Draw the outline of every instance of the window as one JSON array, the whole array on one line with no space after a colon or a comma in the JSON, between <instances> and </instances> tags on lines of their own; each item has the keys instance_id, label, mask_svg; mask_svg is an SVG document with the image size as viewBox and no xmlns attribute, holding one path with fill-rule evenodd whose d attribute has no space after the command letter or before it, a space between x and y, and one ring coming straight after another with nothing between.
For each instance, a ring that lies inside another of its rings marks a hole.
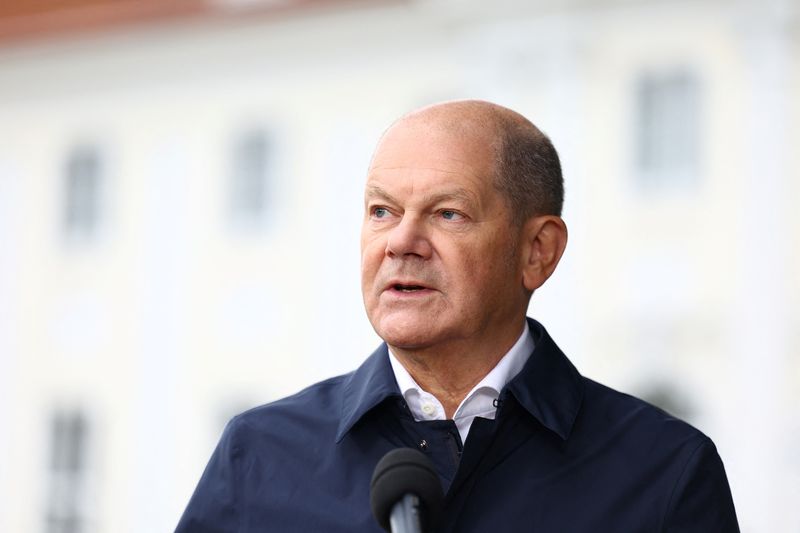
<instances>
[{"instance_id":1,"label":"window","mask_svg":"<svg viewBox=\"0 0 800 533\"><path fill-rule=\"evenodd\" d=\"M102 182L103 178L101 159L97 150L91 147L84 146L74 149L68 156L65 172L64 227L68 236L79 237L91 237L96 233L101 215Z\"/></svg>"},{"instance_id":2,"label":"window","mask_svg":"<svg viewBox=\"0 0 800 533\"><path fill-rule=\"evenodd\" d=\"M84 516L87 466L87 449L89 434L87 421L83 413L79 411L57 410L52 417L50 427L49 487L45 531L49 533L80 533L86 530L85 514Z\"/></svg>"},{"instance_id":3,"label":"window","mask_svg":"<svg viewBox=\"0 0 800 533\"><path fill-rule=\"evenodd\" d=\"M273 153L271 139L264 130L253 130L247 132L236 140L233 151L230 190L230 204L232 215L236 222L251 225L263 222L269 208L270 196L270 176L272 169Z\"/></svg>"},{"instance_id":4,"label":"window","mask_svg":"<svg viewBox=\"0 0 800 533\"><path fill-rule=\"evenodd\" d=\"M635 130L636 162L637 177L645 187L665 188L680 187L693 183L698 179L700 152L700 84L696 76L689 70L681 69L660 73L647 73L639 78L636 89L636 126Z\"/></svg>"}]
</instances>

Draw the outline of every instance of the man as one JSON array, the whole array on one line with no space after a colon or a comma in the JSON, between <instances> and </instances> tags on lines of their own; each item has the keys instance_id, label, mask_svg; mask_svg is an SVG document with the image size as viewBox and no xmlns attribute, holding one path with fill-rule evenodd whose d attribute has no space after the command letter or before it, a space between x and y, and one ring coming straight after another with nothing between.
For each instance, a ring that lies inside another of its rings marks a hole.
<instances>
[{"instance_id":1,"label":"man","mask_svg":"<svg viewBox=\"0 0 800 533\"><path fill-rule=\"evenodd\" d=\"M369 508L369 482L374 466L385 453L397 447L416 447L431 457L446 492L444 514L437 532L738 532L735 513L723 466L712 442L696 429L641 401L581 377L540 324L525 317L530 297L556 269L568 237L562 218L563 186L557 153L545 135L518 113L483 101L458 101L427 107L401 118L382 136L368 170L362 238L362 289L367 315L384 343L355 372L319 383L291 397L241 414L229 423L178 526L178 532L379 532Z\"/></svg>"}]
</instances>

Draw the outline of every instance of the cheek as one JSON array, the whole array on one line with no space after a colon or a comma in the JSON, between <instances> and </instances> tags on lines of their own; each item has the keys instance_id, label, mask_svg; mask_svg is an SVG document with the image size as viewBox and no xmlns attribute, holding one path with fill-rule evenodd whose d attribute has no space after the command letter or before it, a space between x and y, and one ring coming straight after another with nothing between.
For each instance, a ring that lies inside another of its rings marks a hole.
<instances>
[{"instance_id":1,"label":"cheek","mask_svg":"<svg viewBox=\"0 0 800 533\"><path fill-rule=\"evenodd\" d=\"M495 256L496 252L493 248L485 243L467 242L454 242L440 243L437 247L438 254L442 262L449 272L456 274L459 277L467 277L478 278L481 274L491 270L492 264L496 260Z\"/></svg>"},{"instance_id":2,"label":"cheek","mask_svg":"<svg viewBox=\"0 0 800 533\"><path fill-rule=\"evenodd\" d=\"M362 288L366 289L369 286L376 276L381 264L384 255L383 248L378 245L374 242L364 242L362 239L361 254L361 274Z\"/></svg>"},{"instance_id":3,"label":"cheek","mask_svg":"<svg viewBox=\"0 0 800 533\"><path fill-rule=\"evenodd\" d=\"M492 245L472 248L460 256L456 265L451 265L450 271L456 273L461 290L461 296L468 299L478 298L491 300L505 296L506 289L512 286L515 281L515 263L508 248Z\"/></svg>"},{"instance_id":4,"label":"cheek","mask_svg":"<svg viewBox=\"0 0 800 533\"><path fill-rule=\"evenodd\" d=\"M366 299L372 292L370 289L375 277L376 269L372 267L372 264L367 257L362 255L361 268L361 286L363 295Z\"/></svg>"}]
</instances>

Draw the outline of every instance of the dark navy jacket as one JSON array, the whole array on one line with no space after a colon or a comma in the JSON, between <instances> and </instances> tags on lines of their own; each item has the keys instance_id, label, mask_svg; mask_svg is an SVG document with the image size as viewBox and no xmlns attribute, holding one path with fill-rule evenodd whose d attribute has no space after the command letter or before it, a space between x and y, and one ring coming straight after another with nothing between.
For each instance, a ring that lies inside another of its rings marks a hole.
<instances>
[{"instance_id":1,"label":"dark navy jacket","mask_svg":"<svg viewBox=\"0 0 800 533\"><path fill-rule=\"evenodd\" d=\"M496 420L475 419L464 447L453 421L415 422L403 401L392 373L385 344L375 351L355 372L319 383L291 397L243 413L230 421L177 527L177 533L246 532L381 532L369 510L369 483L374 466L385 453L396 447L417 447L429 455L437 469L446 493L444 519L436 531L464 533L567 532L682 532L725 533L739 531L724 467L711 440L693 427L640 400L615 391L581 376L538 322L528 320L536 346L524 368L502 391Z\"/></svg>"}]
</instances>

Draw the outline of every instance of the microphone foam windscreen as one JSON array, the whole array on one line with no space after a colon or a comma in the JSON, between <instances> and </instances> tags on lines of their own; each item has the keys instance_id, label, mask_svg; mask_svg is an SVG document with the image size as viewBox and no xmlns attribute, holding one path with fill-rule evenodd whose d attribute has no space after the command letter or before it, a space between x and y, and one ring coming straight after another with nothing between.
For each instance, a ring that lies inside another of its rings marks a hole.
<instances>
[{"instance_id":1,"label":"microphone foam windscreen","mask_svg":"<svg viewBox=\"0 0 800 533\"><path fill-rule=\"evenodd\" d=\"M421 452L412 448L398 448L389 452L379 461L374 470L370 486L370 497L372 512L378 522L387 532L390 528L390 518L392 507L407 494L415 494L420 500L420 518L423 529L437 522L442 511L444 496L439 478L431 461Z\"/></svg>"}]
</instances>

